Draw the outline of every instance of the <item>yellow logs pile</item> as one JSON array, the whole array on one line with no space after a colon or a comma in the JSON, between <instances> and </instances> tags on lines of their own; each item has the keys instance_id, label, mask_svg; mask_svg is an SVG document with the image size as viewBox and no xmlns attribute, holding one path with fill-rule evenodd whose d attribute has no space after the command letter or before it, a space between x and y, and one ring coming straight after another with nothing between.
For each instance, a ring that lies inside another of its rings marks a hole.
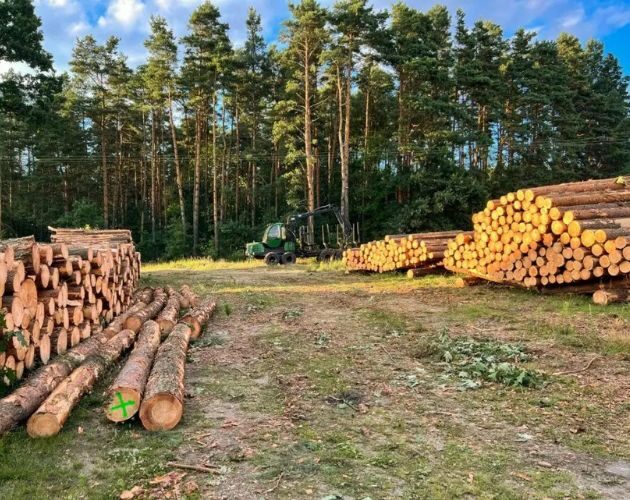
<instances>
[{"instance_id":1,"label":"yellow logs pile","mask_svg":"<svg viewBox=\"0 0 630 500\"><path fill-rule=\"evenodd\" d=\"M595 282L603 278L621 278L630 273L630 177L619 177L612 179L586 181L519 190L488 202L484 210L473 215L474 230L472 234L461 234L449 241L444 260L445 267L456 272L467 272L492 281L518 283L530 288L573 283Z\"/></svg>"},{"instance_id":2,"label":"yellow logs pile","mask_svg":"<svg viewBox=\"0 0 630 500\"><path fill-rule=\"evenodd\" d=\"M404 235L387 235L384 239L363 244L358 248L346 250L343 255L344 262L348 270L359 270L383 273L391 271L424 268L437 265L441 266L449 239L455 237L460 233L457 231L423 233Z\"/></svg>"}]
</instances>

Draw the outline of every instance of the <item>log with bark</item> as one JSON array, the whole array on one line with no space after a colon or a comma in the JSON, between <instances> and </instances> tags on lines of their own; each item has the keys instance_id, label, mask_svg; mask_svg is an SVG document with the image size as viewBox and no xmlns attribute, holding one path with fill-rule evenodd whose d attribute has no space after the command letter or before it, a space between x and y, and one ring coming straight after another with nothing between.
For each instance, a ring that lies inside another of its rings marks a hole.
<instances>
[{"instance_id":1,"label":"log with bark","mask_svg":"<svg viewBox=\"0 0 630 500\"><path fill-rule=\"evenodd\" d=\"M150 304L127 317L124 324L126 329L130 329L137 332L143 323L150 319L154 319L164 307L167 300L167 294L163 289L158 288L154 291L153 300Z\"/></svg>"},{"instance_id":2,"label":"log with bark","mask_svg":"<svg viewBox=\"0 0 630 500\"><path fill-rule=\"evenodd\" d=\"M107 339L103 334L91 338L65 354L56 358L35 372L20 386L9 395L0 400L0 435L5 433L29 417L43 402L52 391L63 380L89 356L93 354Z\"/></svg>"},{"instance_id":3,"label":"log with bark","mask_svg":"<svg viewBox=\"0 0 630 500\"><path fill-rule=\"evenodd\" d=\"M147 384L144 397L140 409L140 418L143 425L147 430L156 431L173 429L179 422L183 414L184 396L184 383L186 355L192 335L192 328L183 321L178 323L158 350ZM201 326L201 330L217 306L212 300L205 300L193 313L194 317L205 322Z\"/></svg>"},{"instance_id":4,"label":"log with bark","mask_svg":"<svg viewBox=\"0 0 630 500\"><path fill-rule=\"evenodd\" d=\"M78 404L82 396L92 389L94 384L106 369L114 363L133 343L136 333L131 330L124 330L105 343L99 345L95 351L77 368L58 385L29 419L27 423L27 431L30 437L50 437L59 433L74 407Z\"/></svg>"},{"instance_id":5,"label":"log with bark","mask_svg":"<svg viewBox=\"0 0 630 500\"><path fill-rule=\"evenodd\" d=\"M155 355L160 345L161 339L160 327L156 322L149 320L143 325L134 348L123 368L109 388L105 412L108 419L115 422L125 421L133 417L138 411L151 369Z\"/></svg>"}]
</instances>

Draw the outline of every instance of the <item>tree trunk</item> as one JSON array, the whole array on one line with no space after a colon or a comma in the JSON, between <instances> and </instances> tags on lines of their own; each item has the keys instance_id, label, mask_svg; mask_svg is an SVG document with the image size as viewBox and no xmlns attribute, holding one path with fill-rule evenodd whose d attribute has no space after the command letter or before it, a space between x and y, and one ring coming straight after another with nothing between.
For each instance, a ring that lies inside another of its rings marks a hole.
<instances>
[{"instance_id":1,"label":"tree trunk","mask_svg":"<svg viewBox=\"0 0 630 500\"><path fill-rule=\"evenodd\" d=\"M312 121L311 98L311 71L310 49L307 40L303 50L304 58L304 133L306 167L308 211L313 211L315 207L314 170L314 160L312 154ZM308 245L313 243L312 239L314 234L314 219L311 215L308 220Z\"/></svg>"},{"instance_id":2,"label":"tree trunk","mask_svg":"<svg viewBox=\"0 0 630 500\"><path fill-rule=\"evenodd\" d=\"M196 109L195 138L195 158L194 175L193 198L193 255L197 255L198 250L199 228L200 193L201 171L201 160L202 120L202 113L200 108Z\"/></svg>"},{"instance_id":3,"label":"tree trunk","mask_svg":"<svg viewBox=\"0 0 630 500\"><path fill-rule=\"evenodd\" d=\"M108 419L114 422L121 422L132 418L138 411L154 359L161 342L159 325L153 321L147 321L140 332L135 346L126 363L110 387L108 392L109 396L105 408L105 413Z\"/></svg>"},{"instance_id":4,"label":"tree trunk","mask_svg":"<svg viewBox=\"0 0 630 500\"><path fill-rule=\"evenodd\" d=\"M213 93L212 104L212 146L213 180L213 212L214 234L214 250L217 256L219 255L219 206L218 183L218 172L216 147L217 145L216 141L217 137L216 116L216 104L217 96L216 89Z\"/></svg>"},{"instance_id":5,"label":"tree trunk","mask_svg":"<svg viewBox=\"0 0 630 500\"><path fill-rule=\"evenodd\" d=\"M176 129L173 116L173 108L171 92L169 87L169 122L171 130L175 169L176 173L176 179L180 209L180 213L182 225L182 231L185 238L186 233L186 225L185 206L183 188L183 181L180 163Z\"/></svg>"}]
</instances>

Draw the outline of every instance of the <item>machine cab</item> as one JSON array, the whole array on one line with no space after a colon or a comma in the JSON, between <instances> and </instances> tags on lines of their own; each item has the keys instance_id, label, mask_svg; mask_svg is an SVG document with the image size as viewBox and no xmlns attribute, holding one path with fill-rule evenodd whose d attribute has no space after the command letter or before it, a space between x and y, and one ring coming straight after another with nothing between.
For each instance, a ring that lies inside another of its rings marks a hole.
<instances>
[{"instance_id":1,"label":"machine cab","mask_svg":"<svg viewBox=\"0 0 630 500\"><path fill-rule=\"evenodd\" d=\"M262 241L264 245L270 248L275 249L281 247L286 239L286 226L282 223L275 223L268 226L265 231L263 237Z\"/></svg>"}]
</instances>

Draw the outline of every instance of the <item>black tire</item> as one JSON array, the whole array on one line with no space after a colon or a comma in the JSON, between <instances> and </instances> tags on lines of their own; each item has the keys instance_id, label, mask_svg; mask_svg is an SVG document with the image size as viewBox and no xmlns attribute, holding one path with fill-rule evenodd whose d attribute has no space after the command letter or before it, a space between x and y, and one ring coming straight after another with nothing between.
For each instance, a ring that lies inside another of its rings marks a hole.
<instances>
[{"instance_id":1,"label":"black tire","mask_svg":"<svg viewBox=\"0 0 630 500\"><path fill-rule=\"evenodd\" d=\"M296 263L297 258L295 254L291 252L287 252L282 255L281 262L284 265L292 265Z\"/></svg>"},{"instance_id":2,"label":"black tire","mask_svg":"<svg viewBox=\"0 0 630 500\"><path fill-rule=\"evenodd\" d=\"M274 266L279 264L281 260L281 258L279 254L272 252L270 252L265 255L264 260L265 264L269 266Z\"/></svg>"},{"instance_id":3,"label":"black tire","mask_svg":"<svg viewBox=\"0 0 630 500\"><path fill-rule=\"evenodd\" d=\"M330 259L330 250L326 249L321 251L318 256L317 259L318 262L328 262Z\"/></svg>"}]
</instances>

